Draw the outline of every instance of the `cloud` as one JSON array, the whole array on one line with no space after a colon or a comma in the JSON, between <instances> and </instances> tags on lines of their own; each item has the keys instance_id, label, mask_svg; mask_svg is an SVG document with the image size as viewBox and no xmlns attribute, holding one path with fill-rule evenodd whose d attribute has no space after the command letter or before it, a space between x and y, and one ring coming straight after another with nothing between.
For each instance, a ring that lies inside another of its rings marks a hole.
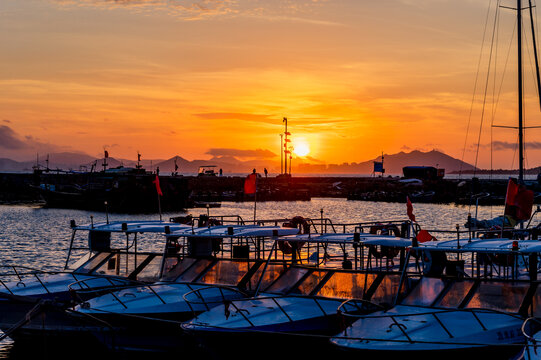
<instances>
[{"instance_id":1,"label":"cloud","mask_svg":"<svg viewBox=\"0 0 541 360\"><path fill-rule=\"evenodd\" d=\"M8 126L2 125L0 128L0 147L5 149L14 150L23 149L27 147L27 145L24 141L20 139L16 133Z\"/></svg>"},{"instance_id":2,"label":"cloud","mask_svg":"<svg viewBox=\"0 0 541 360\"><path fill-rule=\"evenodd\" d=\"M306 159L312 162L318 163L320 164L324 164L324 161L322 161L313 157L310 156L308 155L304 157Z\"/></svg>"},{"instance_id":3,"label":"cloud","mask_svg":"<svg viewBox=\"0 0 541 360\"><path fill-rule=\"evenodd\" d=\"M266 158L272 158L277 155L272 152L265 149L245 150L241 149L225 148L211 148L205 153L214 156L230 156L243 157Z\"/></svg>"},{"instance_id":4,"label":"cloud","mask_svg":"<svg viewBox=\"0 0 541 360\"><path fill-rule=\"evenodd\" d=\"M140 12L163 11L170 15L183 20L199 20L221 16L243 16L265 18L271 21L277 20L298 21L328 25L340 25L335 23L307 18L298 18L296 14L310 14L316 7L320 7L328 0L298 0L294 2L287 0L278 0L272 1L262 0L141 0L51 0L56 3L65 6L83 6L108 9L122 7L130 8Z\"/></svg>"},{"instance_id":5,"label":"cloud","mask_svg":"<svg viewBox=\"0 0 541 360\"><path fill-rule=\"evenodd\" d=\"M269 115L264 115L245 113L240 113L218 112L212 112L210 113L197 113L193 115L200 118L210 120L240 120L262 122L262 121L267 122L277 122L277 120L273 118Z\"/></svg>"},{"instance_id":6,"label":"cloud","mask_svg":"<svg viewBox=\"0 0 541 360\"><path fill-rule=\"evenodd\" d=\"M5 120L1 120L6 123L11 123L11 121L7 119L3 119Z\"/></svg>"},{"instance_id":7,"label":"cloud","mask_svg":"<svg viewBox=\"0 0 541 360\"><path fill-rule=\"evenodd\" d=\"M29 157L33 157L37 153L45 153L71 150L71 147L67 146L60 146L43 142L38 138L31 135L21 135L16 132L10 127L6 125L0 125L0 148L2 157L8 157L17 160L25 160Z\"/></svg>"},{"instance_id":8,"label":"cloud","mask_svg":"<svg viewBox=\"0 0 541 360\"><path fill-rule=\"evenodd\" d=\"M53 0L54 2L63 6L82 6L108 9L122 7L126 7L141 12L147 12L159 10L164 11L170 15L186 20L199 20L205 18L216 16L236 13L236 7L239 0L201 0L197 1L191 0Z\"/></svg>"},{"instance_id":9,"label":"cloud","mask_svg":"<svg viewBox=\"0 0 541 360\"><path fill-rule=\"evenodd\" d=\"M517 148L518 144L513 142L498 141L494 141L492 144L493 149L497 151L506 150L513 150ZM525 148L528 149L533 150L537 150L541 149L541 142L534 141L532 142L526 142L525 144ZM490 147L490 144L486 144L482 146L486 148Z\"/></svg>"}]
</instances>

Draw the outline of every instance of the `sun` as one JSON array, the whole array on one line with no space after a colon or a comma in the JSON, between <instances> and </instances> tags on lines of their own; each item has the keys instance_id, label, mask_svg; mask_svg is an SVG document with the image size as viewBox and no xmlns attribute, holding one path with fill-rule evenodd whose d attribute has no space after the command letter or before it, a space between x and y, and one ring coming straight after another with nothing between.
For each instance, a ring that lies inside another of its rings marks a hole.
<instances>
[{"instance_id":1,"label":"sun","mask_svg":"<svg viewBox=\"0 0 541 360\"><path fill-rule=\"evenodd\" d=\"M301 142L294 145L294 153L299 156L303 157L308 155L310 153L310 149L307 143L303 142Z\"/></svg>"}]
</instances>

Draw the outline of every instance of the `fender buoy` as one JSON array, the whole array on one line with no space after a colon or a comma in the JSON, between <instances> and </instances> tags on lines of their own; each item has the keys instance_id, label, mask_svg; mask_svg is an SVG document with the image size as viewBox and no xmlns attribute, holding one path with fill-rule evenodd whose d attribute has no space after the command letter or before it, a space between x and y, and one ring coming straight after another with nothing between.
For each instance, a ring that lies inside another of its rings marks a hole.
<instances>
[{"instance_id":1,"label":"fender buoy","mask_svg":"<svg viewBox=\"0 0 541 360\"><path fill-rule=\"evenodd\" d=\"M423 256L424 274L429 277L440 277L443 273L444 270L447 263L447 257L445 252L439 251L424 251Z\"/></svg>"},{"instance_id":2,"label":"fender buoy","mask_svg":"<svg viewBox=\"0 0 541 360\"><path fill-rule=\"evenodd\" d=\"M379 252L376 245L369 245L369 253L373 256L378 259L380 259L384 257L391 259L395 257L399 254L400 250L399 248L389 246L385 246L381 245Z\"/></svg>"},{"instance_id":3,"label":"fender buoy","mask_svg":"<svg viewBox=\"0 0 541 360\"><path fill-rule=\"evenodd\" d=\"M370 227L369 232L371 234L377 234L383 230L383 224L378 224Z\"/></svg>"},{"instance_id":4,"label":"fender buoy","mask_svg":"<svg viewBox=\"0 0 541 360\"><path fill-rule=\"evenodd\" d=\"M398 237L401 235L400 230L397 225L391 224L385 225L381 224L377 224L370 227L370 231L369 229L370 234L391 235Z\"/></svg>"},{"instance_id":5,"label":"fender buoy","mask_svg":"<svg viewBox=\"0 0 541 360\"><path fill-rule=\"evenodd\" d=\"M176 241L169 242L167 243L167 247L166 254L169 256L175 255L179 253L182 247L182 245L178 243L178 241L174 240Z\"/></svg>"}]
</instances>

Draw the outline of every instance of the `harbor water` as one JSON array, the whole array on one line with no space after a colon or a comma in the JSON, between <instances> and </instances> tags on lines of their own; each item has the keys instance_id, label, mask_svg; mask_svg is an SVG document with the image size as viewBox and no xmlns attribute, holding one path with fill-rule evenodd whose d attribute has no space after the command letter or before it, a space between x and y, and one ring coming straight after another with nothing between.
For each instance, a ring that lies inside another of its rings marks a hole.
<instances>
[{"instance_id":1,"label":"harbor water","mask_svg":"<svg viewBox=\"0 0 541 360\"><path fill-rule=\"evenodd\" d=\"M3 267L11 265L23 266L50 271L58 271L63 269L71 233L70 220L75 220L77 224L89 224L92 216L94 222L110 221L133 220L159 220L159 214L126 215L63 209L49 209L36 206L10 205L0 205L0 263ZM334 223L347 223L392 220L407 220L406 204L398 203L351 201L340 198L315 198L310 201L288 202L257 202L256 213L257 219L285 219L300 215L306 218L329 218ZM456 231L457 223L462 231L469 212L479 219L491 219L503 213L503 206L484 206L478 208L448 204L414 204L413 209L417 222L423 229ZM162 213L164 221L174 216L207 214L214 215L240 215L246 223L254 220L254 204L249 202L238 203L232 202L223 202L221 208L199 209L190 209L185 213ZM23 359L29 357L29 348L18 348L11 340L7 339L0 343L0 359ZM39 350L39 358L47 358L70 357L61 349L46 348ZM163 242L145 245L149 250L162 251ZM438 239L451 238L457 235L451 233L441 234L433 233ZM124 357L117 355L103 355L116 359ZM153 354L143 355L142 358L156 358ZM79 358L81 354L70 354ZM80 349L84 356L86 350Z\"/></svg>"}]
</instances>

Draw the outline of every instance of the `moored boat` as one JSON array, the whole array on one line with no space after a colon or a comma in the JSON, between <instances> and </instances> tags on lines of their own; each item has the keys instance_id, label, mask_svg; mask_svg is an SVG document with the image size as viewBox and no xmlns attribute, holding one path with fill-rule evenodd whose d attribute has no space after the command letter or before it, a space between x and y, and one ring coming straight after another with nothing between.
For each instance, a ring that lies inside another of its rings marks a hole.
<instances>
[{"instance_id":1,"label":"moored boat","mask_svg":"<svg viewBox=\"0 0 541 360\"><path fill-rule=\"evenodd\" d=\"M360 317L348 328L330 340L338 348L363 355L396 356L408 358L431 358L435 356L447 358L465 355L469 358L480 354L497 353L499 358L515 354L525 341L520 329L527 313L540 311L538 305L541 298L541 293L538 289L538 258L541 251L541 242L537 240L481 239L432 242L412 249L411 254L417 253L423 265L425 275L420 281L398 305L387 311L380 311Z\"/></svg>"}]
</instances>

